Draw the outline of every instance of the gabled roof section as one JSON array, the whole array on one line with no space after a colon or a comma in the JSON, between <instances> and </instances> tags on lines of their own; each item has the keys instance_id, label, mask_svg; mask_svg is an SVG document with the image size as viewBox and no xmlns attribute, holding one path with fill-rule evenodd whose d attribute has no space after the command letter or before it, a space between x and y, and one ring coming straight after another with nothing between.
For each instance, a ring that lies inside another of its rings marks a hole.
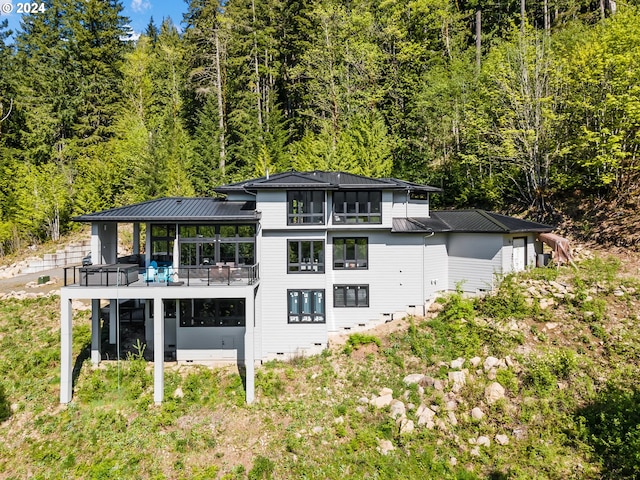
<instances>
[{"instance_id":1,"label":"gabled roof section","mask_svg":"<svg viewBox=\"0 0 640 480\"><path fill-rule=\"evenodd\" d=\"M469 233L502 233L549 232L553 230L552 226L477 209L475 210L461 210L431 211L431 217L409 218L394 218L392 232L401 233L439 233L446 232Z\"/></svg>"},{"instance_id":2,"label":"gabled roof section","mask_svg":"<svg viewBox=\"0 0 640 480\"><path fill-rule=\"evenodd\" d=\"M377 179L345 172L338 172L318 171L304 172L290 171L227 185L222 185L214 190L220 193L227 193L243 191L255 192L259 190L274 189L319 189L323 190L356 189L399 190L414 190L424 192L440 192L441 189L425 185L420 185L392 178Z\"/></svg>"},{"instance_id":3,"label":"gabled roof section","mask_svg":"<svg viewBox=\"0 0 640 480\"><path fill-rule=\"evenodd\" d=\"M257 221L260 217L259 213L255 211L256 206L254 201L229 201L211 198L194 198L170 197L152 200L75 217L73 221L84 222L122 222L165 221L169 222L178 221L184 222L213 221Z\"/></svg>"}]
</instances>

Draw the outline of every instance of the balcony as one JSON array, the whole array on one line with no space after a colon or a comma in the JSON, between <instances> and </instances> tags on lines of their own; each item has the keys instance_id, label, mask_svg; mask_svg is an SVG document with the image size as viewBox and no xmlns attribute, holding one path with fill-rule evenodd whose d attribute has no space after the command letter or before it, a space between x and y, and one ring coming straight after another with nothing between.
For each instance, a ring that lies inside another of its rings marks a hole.
<instances>
[{"instance_id":1,"label":"balcony","mask_svg":"<svg viewBox=\"0 0 640 480\"><path fill-rule=\"evenodd\" d=\"M254 285L259 279L259 265L219 265L167 267L161 267L154 271L147 270L135 264L99 264L82 267L77 266L64 268L64 286L85 287L119 287L138 288L188 286L219 286Z\"/></svg>"}]
</instances>

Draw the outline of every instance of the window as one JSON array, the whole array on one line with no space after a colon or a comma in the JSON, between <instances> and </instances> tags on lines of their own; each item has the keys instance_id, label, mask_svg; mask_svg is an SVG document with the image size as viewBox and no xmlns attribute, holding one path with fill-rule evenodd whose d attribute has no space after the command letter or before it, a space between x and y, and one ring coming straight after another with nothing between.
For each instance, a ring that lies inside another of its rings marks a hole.
<instances>
[{"instance_id":1,"label":"window","mask_svg":"<svg viewBox=\"0 0 640 480\"><path fill-rule=\"evenodd\" d=\"M205 327L228 326L245 326L245 299L233 298L235 299L193 299L180 301L180 327Z\"/></svg>"},{"instance_id":2,"label":"window","mask_svg":"<svg viewBox=\"0 0 640 480\"><path fill-rule=\"evenodd\" d=\"M369 307L369 285L334 285L334 307Z\"/></svg>"},{"instance_id":3,"label":"window","mask_svg":"<svg viewBox=\"0 0 640 480\"><path fill-rule=\"evenodd\" d=\"M411 191L408 197L412 200L427 200L429 199L428 195L430 195L426 192L420 191Z\"/></svg>"},{"instance_id":4,"label":"window","mask_svg":"<svg viewBox=\"0 0 640 480\"><path fill-rule=\"evenodd\" d=\"M288 240L288 264L287 273L299 272L306 273L324 273L324 241L320 240Z\"/></svg>"},{"instance_id":5,"label":"window","mask_svg":"<svg viewBox=\"0 0 640 480\"><path fill-rule=\"evenodd\" d=\"M334 223L340 224L345 223L381 223L381 197L382 195L380 191L348 191L346 192L336 192L333 194L334 214Z\"/></svg>"},{"instance_id":6,"label":"window","mask_svg":"<svg viewBox=\"0 0 640 480\"><path fill-rule=\"evenodd\" d=\"M156 262L166 264L171 263L173 255L173 246L175 239L175 225L169 224L164 224L160 225L156 224L151 226L151 260L155 260Z\"/></svg>"},{"instance_id":7,"label":"window","mask_svg":"<svg viewBox=\"0 0 640 480\"><path fill-rule=\"evenodd\" d=\"M324 191L310 191L291 191L287 192L288 208L288 225L307 224L324 224Z\"/></svg>"},{"instance_id":8,"label":"window","mask_svg":"<svg viewBox=\"0 0 640 480\"><path fill-rule=\"evenodd\" d=\"M288 323L325 323L325 290L288 290Z\"/></svg>"},{"instance_id":9,"label":"window","mask_svg":"<svg viewBox=\"0 0 640 480\"><path fill-rule=\"evenodd\" d=\"M334 238L333 243L333 255L334 269L368 269L368 238Z\"/></svg>"},{"instance_id":10,"label":"window","mask_svg":"<svg viewBox=\"0 0 640 480\"><path fill-rule=\"evenodd\" d=\"M255 225L219 224L221 225L181 225L179 230L180 236L180 264L185 266L212 265L218 263L224 263L228 265L253 265L255 261Z\"/></svg>"}]
</instances>

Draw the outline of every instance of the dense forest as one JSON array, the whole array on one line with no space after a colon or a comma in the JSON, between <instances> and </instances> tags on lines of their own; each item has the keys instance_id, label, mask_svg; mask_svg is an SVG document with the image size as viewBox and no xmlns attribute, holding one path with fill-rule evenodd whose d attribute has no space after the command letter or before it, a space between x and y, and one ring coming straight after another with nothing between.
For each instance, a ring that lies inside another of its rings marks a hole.
<instances>
[{"instance_id":1,"label":"dense forest","mask_svg":"<svg viewBox=\"0 0 640 480\"><path fill-rule=\"evenodd\" d=\"M180 195L212 195L214 186L248 177L291 169L345 170L372 176L393 176L446 188L439 205L528 210L540 219L553 217L558 197L629 195L637 188L640 136L640 10L633 0L621 5L612 0L250 0L190 0L179 31L168 18L158 25L151 21L143 35L132 40L120 0L47 0L45 11L23 16L20 31L10 33L5 20L0 26L0 255L30 242L55 239L70 228L73 215L161 196Z\"/></svg>"}]
</instances>

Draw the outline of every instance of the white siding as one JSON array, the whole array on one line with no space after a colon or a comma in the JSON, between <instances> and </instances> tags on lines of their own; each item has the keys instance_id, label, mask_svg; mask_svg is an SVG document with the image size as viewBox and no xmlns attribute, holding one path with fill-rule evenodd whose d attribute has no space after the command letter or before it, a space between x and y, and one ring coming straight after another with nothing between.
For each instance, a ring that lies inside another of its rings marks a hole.
<instances>
[{"instance_id":1,"label":"white siding","mask_svg":"<svg viewBox=\"0 0 640 480\"><path fill-rule=\"evenodd\" d=\"M392 213L393 217L429 217L429 200L414 200L410 199L406 192L394 192L393 196Z\"/></svg>"},{"instance_id":2,"label":"white siding","mask_svg":"<svg viewBox=\"0 0 640 480\"><path fill-rule=\"evenodd\" d=\"M532 233L523 233L519 234L514 234L504 235L503 242L502 272L505 274L512 272L514 270L513 265L513 238L519 238L526 237L526 262L527 268L532 268L536 266L536 254L542 252L541 243L536 240L536 234Z\"/></svg>"},{"instance_id":3,"label":"white siding","mask_svg":"<svg viewBox=\"0 0 640 480\"><path fill-rule=\"evenodd\" d=\"M291 229L287 232L262 232L260 268L261 322L260 320L261 337L256 336L256 341L261 343L261 359L277 358L282 353L285 357L318 347L326 347L328 339L327 324L288 324L288 289L326 289L325 274L287 274L287 239L324 239L324 232L310 233ZM325 303L325 312L330 304ZM324 302L328 302L326 295Z\"/></svg>"},{"instance_id":4,"label":"white siding","mask_svg":"<svg viewBox=\"0 0 640 480\"><path fill-rule=\"evenodd\" d=\"M473 292L492 289L495 284L496 274L502 274L503 262L503 235L497 234L465 233L451 233L449 237L448 244L449 266L449 290L455 290L457 284L461 282L462 291Z\"/></svg>"},{"instance_id":5,"label":"white siding","mask_svg":"<svg viewBox=\"0 0 640 480\"><path fill-rule=\"evenodd\" d=\"M178 326L177 331L176 360L181 361L236 361L240 362L244 361L244 343L245 327L182 327Z\"/></svg>"}]
</instances>

